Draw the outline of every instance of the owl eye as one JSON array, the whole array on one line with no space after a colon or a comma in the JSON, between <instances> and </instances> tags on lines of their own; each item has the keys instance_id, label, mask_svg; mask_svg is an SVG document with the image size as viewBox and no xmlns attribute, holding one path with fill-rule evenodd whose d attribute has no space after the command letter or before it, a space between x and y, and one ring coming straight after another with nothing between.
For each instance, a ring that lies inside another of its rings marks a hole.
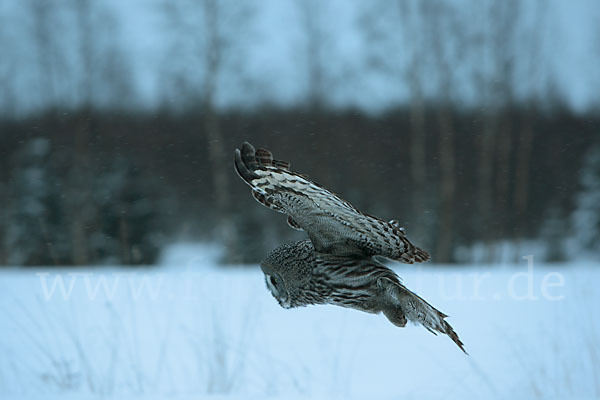
<instances>
[{"instance_id":1,"label":"owl eye","mask_svg":"<svg viewBox=\"0 0 600 400\"><path fill-rule=\"evenodd\" d=\"M273 276L269 276L271 277L269 278L272 285L275 286L276 286L276 280Z\"/></svg>"}]
</instances>

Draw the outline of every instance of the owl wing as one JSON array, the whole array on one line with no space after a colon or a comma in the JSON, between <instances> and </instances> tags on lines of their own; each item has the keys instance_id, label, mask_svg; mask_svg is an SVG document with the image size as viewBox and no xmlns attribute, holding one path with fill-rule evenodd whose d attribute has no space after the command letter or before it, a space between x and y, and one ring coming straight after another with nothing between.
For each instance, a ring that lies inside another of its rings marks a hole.
<instances>
[{"instance_id":1,"label":"owl wing","mask_svg":"<svg viewBox=\"0 0 600 400\"><path fill-rule=\"evenodd\" d=\"M406 263L421 262L429 259L429 255L424 251L414 246L406 237L402 228L394 221L387 222L375 217L362 213L349 203L333 193L302 175L291 171L289 163L272 159L272 154L264 149L256 149L248 143L243 143L242 148L235 151L235 168L240 177L251 187L254 198L267 207L288 215L288 224L294 228L304 230L309 237L317 251L340 256L350 257L383 256Z\"/></svg>"}]
</instances>

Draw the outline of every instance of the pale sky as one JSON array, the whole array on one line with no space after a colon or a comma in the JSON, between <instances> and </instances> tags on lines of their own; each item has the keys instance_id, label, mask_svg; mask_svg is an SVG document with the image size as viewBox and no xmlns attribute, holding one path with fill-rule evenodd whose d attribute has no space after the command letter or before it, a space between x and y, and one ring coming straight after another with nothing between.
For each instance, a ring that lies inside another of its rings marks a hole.
<instances>
[{"instance_id":1,"label":"pale sky","mask_svg":"<svg viewBox=\"0 0 600 400\"><path fill-rule=\"evenodd\" d=\"M298 0L246 0L251 6L253 17L242 22L246 27L242 40L242 49L221 74L217 103L222 106L247 105L266 102L282 105L292 105L302 100L306 94L306 63L304 59L304 32L299 21ZM574 109L583 110L600 106L600 0L548 0L543 3L547 8L548 21L544 35L543 73L552 75L556 85ZM325 70L328 80L327 99L334 104L358 106L370 110L379 110L406 100L408 94L406 81L391 82L388 76L376 73L368 66L366 52L371 44L367 43L358 28L357 18L361 7L369 3L347 0L330 0L318 2L323 8L318 18L324 33L330 38L324 49ZM161 6L163 0L102 0L114 12L120 24L122 36L119 40L128 62L132 64L134 90L138 103L151 107L160 103L164 87L164 69L170 65L177 66L187 59L168 52L171 35ZM36 103L27 99L27 94L37 91L28 87L26 75L31 62L25 58L6 70L16 74L14 80L27 82L17 85L17 99L27 108ZM23 7L21 0L9 0L0 10L6 21L10 21L11 7ZM15 22L13 36L17 41L26 36L17 33L23 24ZM462 97L467 98L474 90L464 87ZM530 82L522 82L521 91L526 91ZM0 58L0 75L4 63ZM232 4L240 4L227 0L220 0ZM474 3L465 0L466 5Z\"/></svg>"}]
</instances>

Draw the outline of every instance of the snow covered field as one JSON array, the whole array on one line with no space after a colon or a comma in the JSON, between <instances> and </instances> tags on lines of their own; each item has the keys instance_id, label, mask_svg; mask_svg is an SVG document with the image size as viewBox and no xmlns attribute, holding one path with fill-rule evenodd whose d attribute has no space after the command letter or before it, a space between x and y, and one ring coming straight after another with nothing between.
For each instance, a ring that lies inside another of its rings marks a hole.
<instances>
[{"instance_id":1,"label":"snow covered field","mask_svg":"<svg viewBox=\"0 0 600 400\"><path fill-rule=\"evenodd\" d=\"M408 286L446 314L471 355L465 356L448 337L431 335L422 327L412 326L402 329L394 327L384 317L330 306L282 310L267 290L259 268L216 268L213 253L208 250L165 259L164 266L152 268L36 269L0 269L0 398L185 398L324 398L471 399L600 398L600 324L598 320L600 269L593 264L547 265L524 262L513 266L414 266L393 264Z\"/></svg>"}]
</instances>

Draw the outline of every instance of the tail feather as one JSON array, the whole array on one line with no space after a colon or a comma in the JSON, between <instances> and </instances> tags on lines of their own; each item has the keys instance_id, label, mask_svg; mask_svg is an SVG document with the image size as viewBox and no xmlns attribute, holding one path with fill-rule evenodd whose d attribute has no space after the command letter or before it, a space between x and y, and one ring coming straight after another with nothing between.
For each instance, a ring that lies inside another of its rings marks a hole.
<instances>
[{"instance_id":1,"label":"tail feather","mask_svg":"<svg viewBox=\"0 0 600 400\"><path fill-rule=\"evenodd\" d=\"M391 302L395 310L396 316L400 311L409 321L420 324L433 334L442 333L447 335L463 352L467 353L462 342L450 324L444 320L448 316L436 309L423 299L398 282L395 282L388 278L380 278L378 282L387 292L391 297ZM389 319L394 313L387 310L385 313Z\"/></svg>"},{"instance_id":2,"label":"tail feather","mask_svg":"<svg viewBox=\"0 0 600 400\"><path fill-rule=\"evenodd\" d=\"M436 331L447 335L462 351L466 353L464 345L451 325L444 320L447 316L436 309L419 296L407 289L402 285L399 286L407 293L407 300L405 304L407 304L407 317L410 321L421 324L429 331L435 334Z\"/></svg>"}]
</instances>

